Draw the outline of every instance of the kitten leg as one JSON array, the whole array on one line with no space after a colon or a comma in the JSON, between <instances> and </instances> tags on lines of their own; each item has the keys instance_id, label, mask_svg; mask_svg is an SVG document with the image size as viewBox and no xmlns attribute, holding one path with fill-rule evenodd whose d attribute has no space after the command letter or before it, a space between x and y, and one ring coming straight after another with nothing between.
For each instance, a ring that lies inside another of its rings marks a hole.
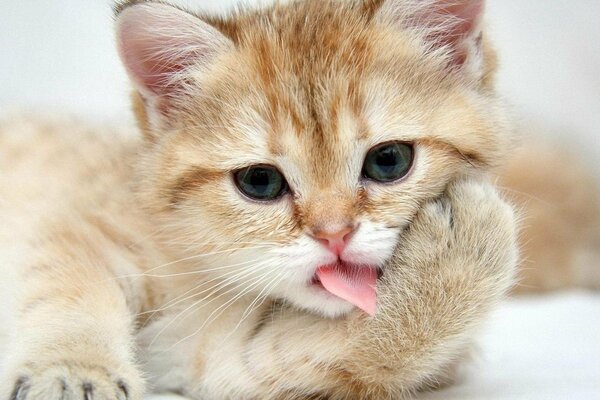
<instances>
[{"instance_id":1,"label":"kitten leg","mask_svg":"<svg viewBox=\"0 0 600 400\"><path fill-rule=\"evenodd\" d=\"M15 291L17 298L9 331L11 335L3 359L2 378L0 382L0 400L101 400L142 399L142 380L133 359L132 332L134 326L132 309L135 305L136 288L115 277L136 269L119 252L119 247L91 228L87 230L79 224L73 224L73 230L65 222L60 229L52 231L31 250L31 259L18 267Z\"/></svg>"},{"instance_id":2,"label":"kitten leg","mask_svg":"<svg viewBox=\"0 0 600 400\"><path fill-rule=\"evenodd\" d=\"M515 216L512 208L501 199L493 186L473 181L460 181L450 186L446 195L437 201L425 205L405 234L390 266L390 273L383 277L380 294L381 306L375 319L366 319L360 315L349 322L353 340L353 358L365 361L347 368L366 382L380 378L381 385L388 390L407 388L413 389L421 385L434 383L451 372L448 368L470 351L473 335L486 316L513 284L518 255Z\"/></svg>"},{"instance_id":3,"label":"kitten leg","mask_svg":"<svg viewBox=\"0 0 600 400\"><path fill-rule=\"evenodd\" d=\"M385 271L378 288L378 311L372 319L359 311L342 320L326 320L289 309L276 315L249 341L245 354L247 369L263 387L262 398L302 398L306 396L323 396L334 399L353 398L397 398L436 382L450 374L449 369L462 359L470 347L473 334L488 312L502 297L512 284L517 257L515 220L512 208L501 200L492 186L472 181L462 181L451 185L443 197L424 206L404 234L395 255Z\"/></svg>"}]
</instances>

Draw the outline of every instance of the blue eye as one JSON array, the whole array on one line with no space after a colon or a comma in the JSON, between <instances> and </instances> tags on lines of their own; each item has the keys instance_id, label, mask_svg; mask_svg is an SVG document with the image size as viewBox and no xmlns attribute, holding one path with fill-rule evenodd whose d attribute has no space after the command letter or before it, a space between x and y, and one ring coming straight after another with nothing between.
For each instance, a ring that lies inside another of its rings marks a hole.
<instances>
[{"instance_id":1,"label":"blue eye","mask_svg":"<svg viewBox=\"0 0 600 400\"><path fill-rule=\"evenodd\" d=\"M263 165L258 166L252 166L238 171L234 173L235 182L240 191L251 199L262 201L267 201L276 199L284 195L287 190L287 182L281 173L274 167Z\"/></svg>"},{"instance_id":2,"label":"blue eye","mask_svg":"<svg viewBox=\"0 0 600 400\"><path fill-rule=\"evenodd\" d=\"M413 149L412 145L400 142L391 142L379 145L371 149L368 153L365 159L362 173L364 177L379 182L392 182L405 176L409 171L411 167L413 159Z\"/></svg>"}]
</instances>

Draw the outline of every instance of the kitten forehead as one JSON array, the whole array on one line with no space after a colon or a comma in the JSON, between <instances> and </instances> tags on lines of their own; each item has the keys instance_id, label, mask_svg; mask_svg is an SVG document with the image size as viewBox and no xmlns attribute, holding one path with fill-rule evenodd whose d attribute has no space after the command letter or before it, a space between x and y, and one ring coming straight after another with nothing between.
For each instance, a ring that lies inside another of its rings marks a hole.
<instances>
[{"instance_id":1,"label":"kitten forehead","mask_svg":"<svg viewBox=\"0 0 600 400\"><path fill-rule=\"evenodd\" d=\"M289 120L282 131L272 133L271 142L274 143L280 159L285 160L288 165L295 165L296 172L302 170L303 174L296 179L303 179L302 186L317 189L341 185L348 186L357 181L363 157L364 140L357 116L346 107L340 106L327 121L323 121L319 127L310 126L306 127L296 126Z\"/></svg>"},{"instance_id":2,"label":"kitten forehead","mask_svg":"<svg viewBox=\"0 0 600 400\"><path fill-rule=\"evenodd\" d=\"M174 111L176 126L185 156L175 155L186 165L177 169L187 171L189 165L221 173L210 175L218 178L233 170L255 164L274 164L285 175L294 194L305 198L321 190L357 197L362 184L360 177L365 155L371 147L383 142L396 140L436 149L435 163L430 170L445 176L456 167L455 162L465 158L485 166L497 160L502 146L498 133L507 125L502 109L490 87L475 85L456 71L449 71L445 53L424 45L423 39L412 30L404 30L395 25L387 25L374 18L377 8L372 1L370 12L358 2L304 0L209 22L232 41L234 47L221 55L211 70L190 68L185 85L185 96L179 100ZM376 189L388 193L393 199L392 190Z\"/></svg>"}]
</instances>

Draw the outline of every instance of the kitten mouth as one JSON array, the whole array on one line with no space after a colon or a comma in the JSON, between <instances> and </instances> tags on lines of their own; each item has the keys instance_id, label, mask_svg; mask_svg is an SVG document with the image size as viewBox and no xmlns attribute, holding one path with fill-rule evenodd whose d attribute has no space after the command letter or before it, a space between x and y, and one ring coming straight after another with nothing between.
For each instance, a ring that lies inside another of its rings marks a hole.
<instances>
[{"instance_id":1,"label":"kitten mouth","mask_svg":"<svg viewBox=\"0 0 600 400\"><path fill-rule=\"evenodd\" d=\"M376 286L380 271L372 266L350 264L342 261L337 263L319 267L316 271L315 275L312 280L312 284L323 289L333 295L344 300L349 302L364 311L370 315L374 315L376 311L376 303L377 297Z\"/></svg>"}]
</instances>

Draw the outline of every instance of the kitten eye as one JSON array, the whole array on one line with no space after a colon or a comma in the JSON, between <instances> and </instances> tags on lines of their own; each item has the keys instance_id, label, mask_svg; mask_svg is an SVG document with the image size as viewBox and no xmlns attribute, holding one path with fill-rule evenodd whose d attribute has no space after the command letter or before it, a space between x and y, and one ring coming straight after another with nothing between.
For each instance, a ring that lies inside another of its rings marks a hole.
<instances>
[{"instance_id":1,"label":"kitten eye","mask_svg":"<svg viewBox=\"0 0 600 400\"><path fill-rule=\"evenodd\" d=\"M235 172L234 176L237 186L241 192L252 199L263 201L273 200L278 198L285 194L287 187L287 183L284 177L276 168L269 166L252 166Z\"/></svg>"},{"instance_id":2,"label":"kitten eye","mask_svg":"<svg viewBox=\"0 0 600 400\"><path fill-rule=\"evenodd\" d=\"M403 177L409 172L413 159L413 147L409 144L398 142L392 142L379 145L371 149L366 156L363 168L363 177L379 182L391 182L399 179Z\"/></svg>"}]
</instances>

